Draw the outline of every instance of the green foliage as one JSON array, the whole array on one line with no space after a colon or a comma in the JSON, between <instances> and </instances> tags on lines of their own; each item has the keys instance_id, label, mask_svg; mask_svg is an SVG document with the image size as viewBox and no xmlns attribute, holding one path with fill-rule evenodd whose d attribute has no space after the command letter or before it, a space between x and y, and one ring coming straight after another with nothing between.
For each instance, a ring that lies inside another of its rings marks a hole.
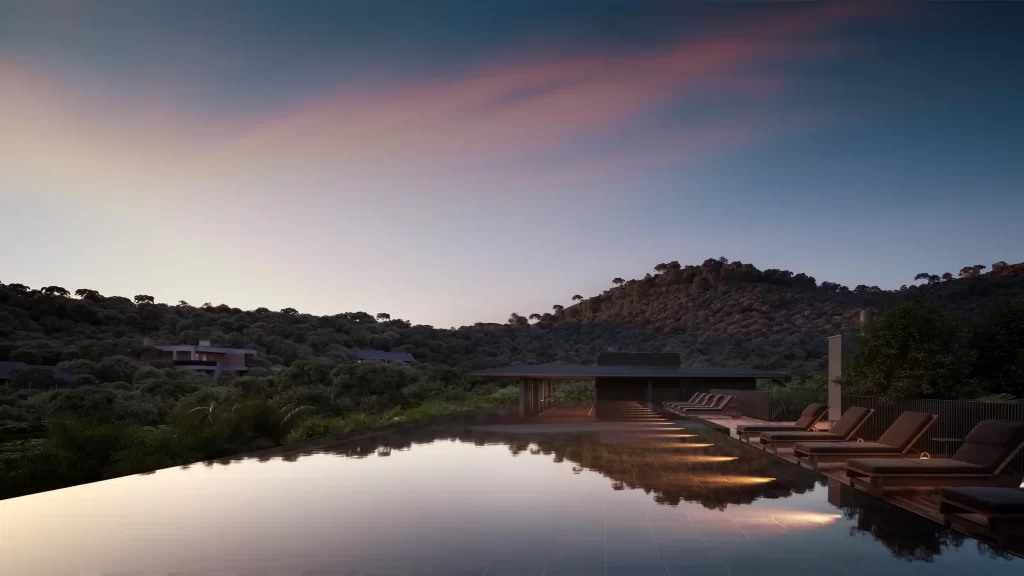
<instances>
[{"instance_id":1,"label":"green foliage","mask_svg":"<svg viewBox=\"0 0 1024 576\"><path fill-rule=\"evenodd\" d=\"M560 401L571 402L585 402L592 401L595 397L595 387L593 381L569 381L571 382L560 383L555 386L555 398Z\"/></svg>"},{"instance_id":2,"label":"green foliage","mask_svg":"<svg viewBox=\"0 0 1024 576\"><path fill-rule=\"evenodd\" d=\"M20 348L11 352L8 356L9 361L16 362L23 362L30 365L39 365L43 364L41 356L37 351L24 348Z\"/></svg>"},{"instance_id":3,"label":"green foliage","mask_svg":"<svg viewBox=\"0 0 1024 576\"><path fill-rule=\"evenodd\" d=\"M971 346L976 352L975 361L972 367L973 376L985 393L1005 393L1018 397L1024 397L1024 301L1000 303L988 308L974 324L970 340Z\"/></svg>"},{"instance_id":4,"label":"green foliage","mask_svg":"<svg viewBox=\"0 0 1024 576\"><path fill-rule=\"evenodd\" d=\"M889 400L911 397L930 398L974 397L970 369L975 354L968 344L968 323L960 317L947 315L934 303L912 302L896 306L867 325L862 337L855 339L857 351L844 377L844 381L851 391L877 395Z\"/></svg>"},{"instance_id":5,"label":"green foliage","mask_svg":"<svg viewBox=\"0 0 1024 576\"><path fill-rule=\"evenodd\" d=\"M11 386L18 389L26 389L45 390L61 386L65 383L55 376L52 370L40 368L26 368L16 372L11 380Z\"/></svg>"},{"instance_id":6,"label":"green foliage","mask_svg":"<svg viewBox=\"0 0 1024 576\"><path fill-rule=\"evenodd\" d=\"M984 310L980 317L970 318L946 313L934 303L914 302L900 305L881 315L868 325L863 336L856 340L857 352L843 380L851 391L868 394L877 394L889 399L916 397L955 399L1004 394L1014 397L1024 393L1024 303L999 303Z\"/></svg>"}]
</instances>

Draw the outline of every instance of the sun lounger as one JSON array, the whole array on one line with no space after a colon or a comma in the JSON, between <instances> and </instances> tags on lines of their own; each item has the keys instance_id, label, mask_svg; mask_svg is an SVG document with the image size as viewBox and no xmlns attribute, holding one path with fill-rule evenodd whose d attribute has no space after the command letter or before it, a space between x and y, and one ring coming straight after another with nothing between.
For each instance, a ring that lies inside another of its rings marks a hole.
<instances>
[{"instance_id":1,"label":"sun lounger","mask_svg":"<svg viewBox=\"0 0 1024 576\"><path fill-rule=\"evenodd\" d=\"M677 401L667 402L664 404L679 408L683 407L700 406L709 406L718 401L723 395L719 394L712 394L706 393L693 402L681 402Z\"/></svg>"},{"instance_id":2,"label":"sun lounger","mask_svg":"<svg viewBox=\"0 0 1024 576\"><path fill-rule=\"evenodd\" d=\"M942 489L940 493L940 511L949 523L968 522L998 533L1024 533L1024 489L1011 487L962 487Z\"/></svg>"},{"instance_id":3,"label":"sun lounger","mask_svg":"<svg viewBox=\"0 0 1024 576\"><path fill-rule=\"evenodd\" d=\"M794 445L794 455L802 465L815 470L821 462L844 462L852 458L864 457L893 458L903 457L937 419L936 415L914 412L903 412L876 442L800 442Z\"/></svg>"},{"instance_id":4,"label":"sun lounger","mask_svg":"<svg viewBox=\"0 0 1024 576\"><path fill-rule=\"evenodd\" d=\"M968 434L962 447L949 458L886 459L870 458L848 460L846 473L854 487L878 493L889 487L901 487L1020 486L1022 473L1002 473L1007 465L1024 446L1024 422L1014 422L989 420L980 423Z\"/></svg>"},{"instance_id":5,"label":"sun lounger","mask_svg":"<svg viewBox=\"0 0 1024 576\"><path fill-rule=\"evenodd\" d=\"M814 427L817 423L828 411L827 404L811 403L802 412L799 418L792 424L785 425L775 424L753 425L738 425L736 428L737 434L740 439L745 439L754 437L764 432L790 432L807 431Z\"/></svg>"},{"instance_id":6,"label":"sun lounger","mask_svg":"<svg viewBox=\"0 0 1024 576\"><path fill-rule=\"evenodd\" d=\"M804 442L843 442L852 440L857 432L873 412L872 408L854 407L848 409L828 432L797 431L762 432L759 441L764 449L777 453L779 448L793 445Z\"/></svg>"},{"instance_id":7,"label":"sun lounger","mask_svg":"<svg viewBox=\"0 0 1024 576\"><path fill-rule=\"evenodd\" d=\"M687 407L682 410L684 414L699 413L697 414L720 413L727 409L735 398L733 395L723 395L714 405L701 407Z\"/></svg>"}]
</instances>

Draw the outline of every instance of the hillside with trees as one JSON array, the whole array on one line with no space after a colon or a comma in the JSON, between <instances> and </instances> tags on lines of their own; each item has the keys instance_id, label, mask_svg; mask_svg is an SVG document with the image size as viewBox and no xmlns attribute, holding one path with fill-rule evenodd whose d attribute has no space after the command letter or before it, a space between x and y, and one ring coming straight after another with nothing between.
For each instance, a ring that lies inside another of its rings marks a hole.
<instances>
[{"instance_id":1,"label":"hillside with trees","mask_svg":"<svg viewBox=\"0 0 1024 576\"><path fill-rule=\"evenodd\" d=\"M858 320L864 309L881 315L867 327L850 371L850 389L885 396L976 397L981 394L1024 395L1024 265L969 266L957 276L919 273L917 283L891 292L868 286L846 287L783 270L764 269L722 258L694 266L660 264L642 280L613 279L614 287L595 297L572 296L568 307L557 303L549 313L512 314L507 324L482 324L447 330L409 323L385 313L350 312L327 316L306 315L294 308L243 310L222 304L159 303L153 295L106 296L93 289L0 284L0 361L26 363L0 391L0 477L4 478L2 497L188 463L281 444L437 416L514 399L517 391L501 383L469 377L470 370L514 363L591 363L604 350L679 352L687 364L752 366L788 370L796 377L785 392L823 388L827 335L858 331ZM193 344L210 339L215 346L257 349L258 355L247 375L211 377L177 369L167 360L146 361L150 339L156 344ZM418 363L398 366L354 361L353 347L412 353ZM61 387L53 371L32 366L54 366L77 377L75 388ZM577 399L587 393L567 385L562 394Z\"/></svg>"},{"instance_id":2,"label":"hillside with trees","mask_svg":"<svg viewBox=\"0 0 1024 576\"><path fill-rule=\"evenodd\" d=\"M151 295L105 296L84 287L70 291L57 285L33 289L20 284L0 284L0 359L48 365L79 360L99 362L112 356L139 357L144 336L159 344L191 343L210 338L214 345L258 349L260 367L287 366L298 360L351 361L349 348L369 348L412 353L422 364L462 371L513 363L593 363L601 350L679 351L687 364L733 364L800 371L817 369L826 352L827 336L857 330L862 309L876 314L904 301L921 300L933 302L945 310L977 316L987 304L1024 299L1024 264L966 267L958 275L918 273L918 280L892 292L862 285L851 288L786 270L760 270L752 265L720 258L687 267L674 262L656 265L654 273L635 280L614 279L615 286L595 297L572 296L570 305L554 304L551 313L512 314L506 324L478 324L453 330L414 325L385 313L348 312L329 316L306 315L290 307L277 312L262 308L247 311L225 305L158 304Z\"/></svg>"}]
</instances>

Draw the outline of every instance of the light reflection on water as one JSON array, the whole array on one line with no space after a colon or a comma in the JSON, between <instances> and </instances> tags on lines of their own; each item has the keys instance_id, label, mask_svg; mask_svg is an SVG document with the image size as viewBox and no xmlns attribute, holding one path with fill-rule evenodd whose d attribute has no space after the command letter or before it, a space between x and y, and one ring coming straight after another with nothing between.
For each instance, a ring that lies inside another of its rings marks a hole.
<instances>
[{"instance_id":1,"label":"light reflection on water","mask_svg":"<svg viewBox=\"0 0 1024 576\"><path fill-rule=\"evenodd\" d=\"M593 432L534 435L475 432L458 422L396 432L339 444L321 444L317 453L282 452L125 478L0 502L0 573L13 575L130 573L257 574L720 574L724 576L790 574L1023 574L1024 560L1000 556L974 541L874 499L837 486L827 487L819 476L709 430L688 424L687 436L675 440ZM679 450L681 443L701 446Z\"/></svg>"}]
</instances>

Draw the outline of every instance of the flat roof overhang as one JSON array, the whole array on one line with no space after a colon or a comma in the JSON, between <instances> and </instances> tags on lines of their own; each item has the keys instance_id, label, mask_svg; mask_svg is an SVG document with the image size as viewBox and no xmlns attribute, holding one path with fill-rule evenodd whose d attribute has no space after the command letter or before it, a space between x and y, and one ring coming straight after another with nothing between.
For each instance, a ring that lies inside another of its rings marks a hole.
<instances>
[{"instance_id":1,"label":"flat roof overhang","mask_svg":"<svg viewBox=\"0 0 1024 576\"><path fill-rule=\"evenodd\" d=\"M618 365L518 365L475 371L470 375L482 377L565 379L626 378L754 378L781 379L787 377L786 373L758 369L727 367L684 367L662 366Z\"/></svg>"}]
</instances>

